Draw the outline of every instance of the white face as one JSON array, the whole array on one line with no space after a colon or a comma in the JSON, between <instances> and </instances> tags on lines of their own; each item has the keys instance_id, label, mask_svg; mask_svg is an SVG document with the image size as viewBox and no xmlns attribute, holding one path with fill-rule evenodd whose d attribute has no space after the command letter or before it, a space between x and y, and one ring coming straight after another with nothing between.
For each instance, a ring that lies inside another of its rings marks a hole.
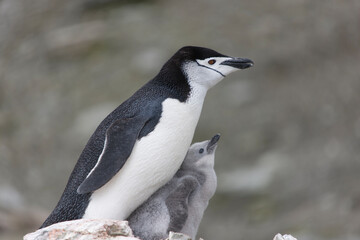
<instances>
[{"instance_id":1,"label":"white face","mask_svg":"<svg viewBox=\"0 0 360 240\"><path fill-rule=\"evenodd\" d=\"M189 83L191 86L198 85L202 86L208 89L212 87L222 80L225 77L229 74L240 69L226 65L221 65L222 62L232 59L231 57L212 57L201 60L197 59L196 62L188 62L183 65L183 69L189 80Z\"/></svg>"},{"instance_id":2,"label":"white face","mask_svg":"<svg viewBox=\"0 0 360 240\"><path fill-rule=\"evenodd\" d=\"M211 140L206 140L206 141L195 143L191 145L188 151L185 159L183 163L183 167L193 169L200 168L213 168L214 166L214 162L216 146L213 151L209 153L207 150L207 147L210 141Z\"/></svg>"}]
</instances>

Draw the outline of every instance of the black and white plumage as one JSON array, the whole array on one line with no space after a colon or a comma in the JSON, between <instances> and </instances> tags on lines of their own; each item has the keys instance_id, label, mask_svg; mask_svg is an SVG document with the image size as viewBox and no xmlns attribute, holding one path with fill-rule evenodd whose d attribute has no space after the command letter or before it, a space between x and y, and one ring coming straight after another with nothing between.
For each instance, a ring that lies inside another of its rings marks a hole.
<instances>
[{"instance_id":1,"label":"black and white plumage","mask_svg":"<svg viewBox=\"0 0 360 240\"><path fill-rule=\"evenodd\" d=\"M188 46L180 49L167 61L157 75L111 113L101 122L87 143L70 177L66 187L56 207L41 227L45 227L57 222L82 218L103 218L124 220L152 194L172 178L180 166L190 145L201 111L203 103L207 90L223 79L226 75L239 69L251 67L254 63L248 59L228 57L210 49Z\"/></svg>"},{"instance_id":2,"label":"black and white plumage","mask_svg":"<svg viewBox=\"0 0 360 240\"><path fill-rule=\"evenodd\" d=\"M216 174L214 170L214 166L215 152L220 135L215 135L212 139L191 145L181 167L172 179L165 185L158 190L145 202L132 213L128 219L131 228L136 236L143 240L153 240L166 239L170 231L184 233L195 239L203 215L209 201L216 191L217 181Z\"/></svg>"}]
</instances>

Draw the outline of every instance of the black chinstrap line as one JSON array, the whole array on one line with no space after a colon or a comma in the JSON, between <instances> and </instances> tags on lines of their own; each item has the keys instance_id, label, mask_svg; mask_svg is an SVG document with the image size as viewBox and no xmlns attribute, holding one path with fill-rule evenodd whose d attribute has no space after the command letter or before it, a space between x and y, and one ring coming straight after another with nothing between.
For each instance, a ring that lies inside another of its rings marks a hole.
<instances>
[{"instance_id":1,"label":"black chinstrap line","mask_svg":"<svg viewBox=\"0 0 360 240\"><path fill-rule=\"evenodd\" d=\"M220 74L221 76L225 77L227 76L223 74L219 71L206 66L198 63L199 62L195 61L198 65L199 66L201 66L207 68L216 72Z\"/></svg>"}]
</instances>

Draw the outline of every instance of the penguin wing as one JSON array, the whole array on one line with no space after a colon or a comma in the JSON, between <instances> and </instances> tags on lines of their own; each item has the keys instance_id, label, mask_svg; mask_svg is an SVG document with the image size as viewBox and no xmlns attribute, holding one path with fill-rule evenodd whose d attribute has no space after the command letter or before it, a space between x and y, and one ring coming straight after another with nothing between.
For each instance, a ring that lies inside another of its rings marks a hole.
<instances>
[{"instance_id":1,"label":"penguin wing","mask_svg":"<svg viewBox=\"0 0 360 240\"><path fill-rule=\"evenodd\" d=\"M178 185L169 195L166 200L166 205L168 209L170 217L170 221L168 229L168 233L170 231L176 232L180 232L184 226L188 218L188 209L189 199L193 191L200 185L196 178L192 176L185 176L180 179Z\"/></svg>"},{"instance_id":2,"label":"penguin wing","mask_svg":"<svg viewBox=\"0 0 360 240\"><path fill-rule=\"evenodd\" d=\"M130 155L141 130L142 130L149 118L142 115L139 115L131 118L120 119L112 123L107 130L103 150L94 168L90 172L78 188L77 191L80 194L88 193L97 190L108 182L123 166Z\"/></svg>"}]
</instances>

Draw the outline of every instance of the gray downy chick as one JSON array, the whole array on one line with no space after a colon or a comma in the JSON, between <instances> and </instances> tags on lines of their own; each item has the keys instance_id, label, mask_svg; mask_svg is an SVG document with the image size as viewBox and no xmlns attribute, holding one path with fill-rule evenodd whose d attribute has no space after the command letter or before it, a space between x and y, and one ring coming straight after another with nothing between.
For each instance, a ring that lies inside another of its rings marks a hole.
<instances>
[{"instance_id":1,"label":"gray downy chick","mask_svg":"<svg viewBox=\"0 0 360 240\"><path fill-rule=\"evenodd\" d=\"M215 152L220 135L216 134L211 140L195 143L191 145L189 149L182 165L171 180L157 191L146 201L131 214L127 220L135 235L144 240L155 240L167 238L169 231L180 232L188 235L193 239L195 239L202 218L209 201L215 192L217 184L217 178L214 169L214 164Z\"/></svg>"}]
</instances>

